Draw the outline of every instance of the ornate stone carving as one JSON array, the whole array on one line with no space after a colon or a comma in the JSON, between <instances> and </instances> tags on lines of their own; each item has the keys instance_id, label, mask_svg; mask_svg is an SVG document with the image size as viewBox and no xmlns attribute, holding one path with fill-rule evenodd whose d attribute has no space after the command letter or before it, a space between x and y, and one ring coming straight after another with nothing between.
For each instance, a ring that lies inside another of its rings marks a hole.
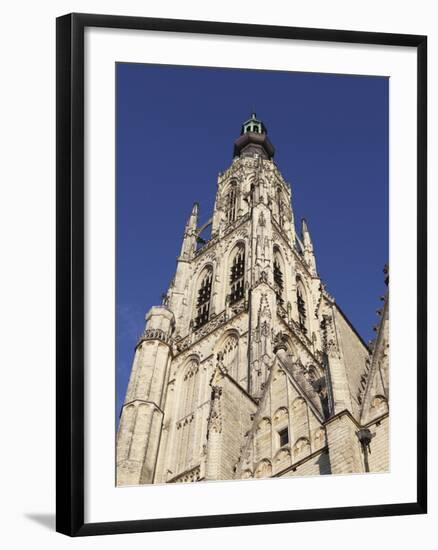
<instances>
[{"instance_id":1,"label":"ornate stone carving","mask_svg":"<svg viewBox=\"0 0 438 550\"><path fill-rule=\"evenodd\" d=\"M323 315L323 319L321 322L320 326L322 330L322 334L323 348L327 355L333 357L339 355L339 351L335 332L333 324L333 318L329 315Z\"/></svg>"},{"instance_id":2,"label":"ornate stone carving","mask_svg":"<svg viewBox=\"0 0 438 550\"><path fill-rule=\"evenodd\" d=\"M187 483L196 482L200 480L200 466L196 466L190 470L184 472L175 477L170 480L169 479L169 483Z\"/></svg>"},{"instance_id":3,"label":"ornate stone carving","mask_svg":"<svg viewBox=\"0 0 438 550\"><path fill-rule=\"evenodd\" d=\"M139 338L137 345L138 345L142 342L148 340L159 340L168 343L170 339L166 332L160 329L145 329L143 333Z\"/></svg>"},{"instance_id":4,"label":"ornate stone carving","mask_svg":"<svg viewBox=\"0 0 438 550\"><path fill-rule=\"evenodd\" d=\"M228 316L225 309L219 315L212 316L211 320L196 331L187 335L186 337L174 341L175 353L181 353L189 348L199 340L207 336L215 330L248 309L248 304L246 300L241 300L235 307L231 308L232 316Z\"/></svg>"},{"instance_id":5,"label":"ornate stone carving","mask_svg":"<svg viewBox=\"0 0 438 550\"><path fill-rule=\"evenodd\" d=\"M210 412L208 420L208 434L213 433L222 433L222 426L221 403L222 387L216 385L212 387L210 407Z\"/></svg>"},{"instance_id":6,"label":"ornate stone carving","mask_svg":"<svg viewBox=\"0 0 438 550\"><path fill-rule=\"evenodd\" d=\"M281 349L285 351L287 350L287 338L286 334L280 331L275 335L273 343L274 343L274 347L273 349L274 353L276 353Z\"/></svg>"}]
</instances>

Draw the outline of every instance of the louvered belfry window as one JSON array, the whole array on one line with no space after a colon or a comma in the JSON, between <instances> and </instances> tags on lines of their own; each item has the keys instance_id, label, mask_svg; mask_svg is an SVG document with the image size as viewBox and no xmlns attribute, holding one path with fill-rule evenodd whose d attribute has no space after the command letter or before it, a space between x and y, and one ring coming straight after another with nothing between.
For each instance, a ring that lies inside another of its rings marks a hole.
<instances>
[{"instance_id":1,"label":"louvered belfry window","mask_svg":"<svg viewBox=\"0 0 438 550\"><path fill-rule=\"evenodd\" d=\"M305 333L307 332L306 323L306 309L305 302L302 291L298 285L297 292L297 303L299 322L302 331Z\"/></svg>"},{"instance_id":2,"label":"louvered belfry window","mask_svg":"<svg viewBox=\"0 0 438 550\"><path fill-rule=\"evenodd\" d=\"M211 268L208 268L202 280L198 292L197 300L196 309L197 314L194 321L194 328L196 329L202 326L208 321L209 317L210 304L212 281L212 272Z\"/></svg>"},{"instance_id":3,"label":"louvered belfry window","mask_svg":"<svg viewBox=\"0 0 438 550\"><path fill-rule=\"evenodd\" d=\"M283 286L284 288L283 280L283 276L279 262L277 258L274 258L274 279L277 302L279 305L283 305L284 302L283 297Z\"/></svg>"},{"instance_id":4,"label":"louvered belfry window","mask_svg":"<svg viewBox=\"0 0 438 550\"><path fill-rule=\"evenodd\" d=\"M244 284L245 262L245 251L244 247L241 247L235 256L232 264L230 278L230 284L231 288L230 297L230 305L234 304L241 300L244 296Z\"/></svg>"}]
</instances>

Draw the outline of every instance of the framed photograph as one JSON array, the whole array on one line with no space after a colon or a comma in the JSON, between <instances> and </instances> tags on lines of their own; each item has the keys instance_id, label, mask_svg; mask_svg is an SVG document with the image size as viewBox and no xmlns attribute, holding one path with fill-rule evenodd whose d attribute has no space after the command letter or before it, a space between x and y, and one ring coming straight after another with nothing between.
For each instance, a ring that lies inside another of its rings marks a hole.
<instances>
[{"instance_id":1,"label":"framed photograph","mask_svg":"<svg viewBox=\"0 0 438 550\"><path fill-rule=\"evenodd\" d=\"M426 404L426 95L427 40L422 36L71 13L57 19L57 531L72 536L200 528L427 513Z\"/></svg>"}]
</instances>

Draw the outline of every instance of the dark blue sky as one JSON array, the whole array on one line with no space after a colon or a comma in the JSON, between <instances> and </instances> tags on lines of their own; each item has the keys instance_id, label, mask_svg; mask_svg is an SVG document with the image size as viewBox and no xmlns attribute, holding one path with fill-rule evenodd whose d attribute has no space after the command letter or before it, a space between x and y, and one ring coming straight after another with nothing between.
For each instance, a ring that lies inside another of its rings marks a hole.
<instances>
[{"instance_id":1,"label":"dark blue sky","mask_svg":"<svg viewBox=\"0 0 438 550\"><path fill-rule=\"evenodd\" d=\"M185 223L194 201L200 202L200 222L208 220L213 206L217 173L228 167L232 159L233 142L239 135L241 124L254 109L267 126L270 138L276 149L275 160L285 179L291 183L296 225L305 216L312 235L319 273L328 289L366 342L373 337L372 327L377 321L376 310L381 304L378 298L384 291L382 268L388 259L388 79L381 77L145 65L119 63L116 67L117 97L116 115L117 195L117 417L124 398L136 341L144 327L144 315L151 306L159 303L173 275Z\"/></svg>"}]
</instances>

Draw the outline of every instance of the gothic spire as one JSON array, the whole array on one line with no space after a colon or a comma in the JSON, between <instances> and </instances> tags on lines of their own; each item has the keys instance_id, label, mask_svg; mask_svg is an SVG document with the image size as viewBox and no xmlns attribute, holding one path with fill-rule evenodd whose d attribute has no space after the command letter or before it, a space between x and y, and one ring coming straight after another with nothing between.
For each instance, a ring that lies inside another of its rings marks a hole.
<instances>
[{"instance_id":1,"label":"gothic spire","mask_svg":"<svg viewBox=\"0 0 438 550\"><path fill-rule=\"evenodd\" d=\"M302 222L302 229L301 227L302 240L304 251L304 258L311 271L312 275L317 275L316 268L316 262L314 253L312 240L310 234L306 220L303 217Z\"/></svg>"},{"instance_id":2,"label":"gothic spire","mask_svg":"<svg viewBox=\"0 0 438 550\"><path fill-rule=\"evenodd\" d=\"M313 251L313 246L311 238L306 219L304 217L302 220L302 241L305 249L307 248L311 251Z\"/></svg>"},{"instance_id":3,"label":"gothic spire","mask_svg":"<svg viewBox=\"0 0 438 550\"><path fill-rule=\"evenodd\" d=\"M198 223L199 203L195 202L193 205L191 213L186 225L186 232L188 228L189 229L196 230L197 225Z\"/></svg>"},{"instance_id":4,"label":"gothic spire","mask_svg":"<svg viewBox=\"0 0 438 550\"><path fill-rule=\"evenodd\" d=\"M193 253L196 249L196 232L198 221L198 217L199 205L196 201L193 205L191 213L186 224L180 257L183 259L187 259L191 257Z\"/></svg>"}]
</instances>

